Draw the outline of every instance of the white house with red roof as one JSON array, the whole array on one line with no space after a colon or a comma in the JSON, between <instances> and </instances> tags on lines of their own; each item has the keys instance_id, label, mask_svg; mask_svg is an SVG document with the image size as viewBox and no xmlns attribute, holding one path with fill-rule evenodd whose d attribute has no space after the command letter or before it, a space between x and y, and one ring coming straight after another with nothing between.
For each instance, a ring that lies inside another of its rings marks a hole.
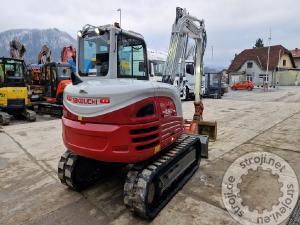
<instances>
[{"instance_id":1,"label":"white house with red roof","mask_svg":"<svg viewBox=\"0 0 300 225\"><path fill-rule=\"evenodd\" d=\"M300 49L298 48L294 48L296 49L291 50L292 55L295 62L297 68L300 68Z\"/></svg>"}]
</instances>

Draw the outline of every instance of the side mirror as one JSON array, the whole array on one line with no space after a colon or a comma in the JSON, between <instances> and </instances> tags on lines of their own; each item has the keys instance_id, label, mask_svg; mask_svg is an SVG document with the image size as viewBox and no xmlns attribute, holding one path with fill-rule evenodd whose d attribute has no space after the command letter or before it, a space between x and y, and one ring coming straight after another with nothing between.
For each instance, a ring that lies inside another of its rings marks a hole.
<instances>
[{"instance_id":1,"label":"side mirror","mask_svg":"<svg viewBox=\"0 0 300 225\"><path fill-rule=\"evenodd\" d=\"M139 72L145 72L145 66L144 62L139 62Z\"/></svg>"}]
</instances>

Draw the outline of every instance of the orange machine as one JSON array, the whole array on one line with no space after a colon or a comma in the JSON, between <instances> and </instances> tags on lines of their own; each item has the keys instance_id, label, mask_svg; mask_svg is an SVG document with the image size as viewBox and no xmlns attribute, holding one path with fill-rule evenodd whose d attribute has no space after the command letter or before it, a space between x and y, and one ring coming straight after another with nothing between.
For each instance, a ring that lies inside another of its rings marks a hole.
<instances>
[{"instance_id":1,"label":"orange machine","mask_svg":"<svg viewBox=\"0 0 300 225\"><path fill-rule=\"evenodd\" d=\"M31 92L31 100L32 102L36 101L38 103L32 104L38 106L39 112L54 115L61 116L62 112L62 106L63 92L65 87L71 82L70 78L72 67L69 63L63 62L61 63L51 62L51 49L45 45L44 45L38 55L38 60L39 64L33 64L28 66L28 76L27 83ZM73 53L76 51L70 46L64 48L62 52L62 56L61 60L63 61L72 54L66 54L69 53Z\"/></svg>"},{"instance_id":2,"label":"orange machine","mask_svg":"<svg viewBox=\"0 0 300 225\"><path fill-rule=\"evenodd\" d=\"M63 92L66 86L71 82L70 78L71 74L71 66L66 63L59 63L51 62L43 65L42 70L42 78L43 78L42 82L44 89L43 99L47 102L42 102L38 104L38 108L39 112L45 114L49 114L57 116L62 116L62 108Z\"/></svg>"},{"instance_id":3,"label":"orange machine","mask_svg":"<svg viewBox=\"0 0 300 225\"><path fill-rule=\"evenodd\" d=\"M63 92L65 87L70 83L71 67L69 64L65 63L59 63L51 62L53 63L49 63L45 64L42 68L43 80L44 87L45 89L44 98L45 98L47 102L54 103L62 103Z\"/></svg>"}]
</instances>

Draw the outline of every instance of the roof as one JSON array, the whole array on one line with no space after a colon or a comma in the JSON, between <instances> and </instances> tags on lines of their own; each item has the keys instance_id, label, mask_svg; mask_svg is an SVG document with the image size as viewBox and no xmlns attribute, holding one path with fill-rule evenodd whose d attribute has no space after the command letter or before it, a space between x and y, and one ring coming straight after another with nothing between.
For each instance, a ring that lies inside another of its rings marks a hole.
<instances>
[{"instance_id":1,"label":"roof","mask_svg":"<svg viewBox=\"0 0 300 225\"><path fill-rule=\"evenodd\" d=\"M300 49L298 48L293 49L295 50L291 50L291 51L293 58L300 58Z\"/></svg>"},{"instance_id":2,"label":"roof","mask_svg":"<svg viewBox=\"0 0 300 225\"><path fill-rule=\"evenodd\" d=\"M246 49L236 56L229 67L228 72L237 72L246 61L251 60L255 61L262 69L266 70L267 66L268 47L264 47L260 48ZM295 68L295 65L291 52L285 48L281 45L276 45L274 46L270 46L269 68L269 70L273 70L277 67L279 59L279 53L281 57L284 54L288 54L290 57L293 65Z\"/></svg>"}]
</instances>

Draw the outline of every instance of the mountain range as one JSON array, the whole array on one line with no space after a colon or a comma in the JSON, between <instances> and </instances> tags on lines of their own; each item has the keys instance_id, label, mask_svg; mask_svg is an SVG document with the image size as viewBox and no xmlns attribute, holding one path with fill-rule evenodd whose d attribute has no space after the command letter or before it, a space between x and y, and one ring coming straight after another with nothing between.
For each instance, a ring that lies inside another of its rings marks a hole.
<instances>
[{"instance_id":1,"label":"mountain range","mask_svg":"<svg viewBox=\"0 0 300 225\"><path fill-rule=\"evenodd\" d=\"M26 50L24 57L26 63L37 63L37 58L40 51L43 45L46 44L51 49L52 53L52 60L59 62L60 58L61 51L64 46L72 45L76 48L76 40L71 36L67 33L56 28L51 28L49 29L14 29L5 31L0 33L0 57L4 56L9 57L10 56L9 49L9 42L14 39L16 39L22 43L25 46Z\"/></svg>"}]
</instances>

